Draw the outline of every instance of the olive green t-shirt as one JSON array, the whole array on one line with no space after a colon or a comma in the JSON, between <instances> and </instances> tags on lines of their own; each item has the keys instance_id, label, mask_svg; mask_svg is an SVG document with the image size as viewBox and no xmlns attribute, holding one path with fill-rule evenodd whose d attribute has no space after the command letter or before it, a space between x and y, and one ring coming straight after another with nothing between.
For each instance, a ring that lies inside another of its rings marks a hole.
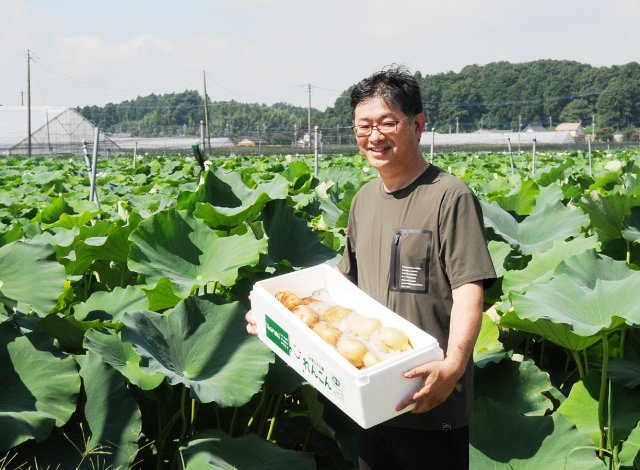
<instances>
[{"instance_id":1,"label":"olive green t-shirt","mask_svg":"<svg viewBox=\"0 0 640 470\"><path fill-rule=\"evenodd\" d=\"M453 289L470 282L495 279L496 275L487 247L480 205L475 195L462 181L430 164L425 172L406 188L390 193L385 192L380 178L369 182L360 189L352 201L347 232L347 245L337 268L369 295L436 338L446 354ZM473 398L472 383L473 362L469 360L466 372L447 401L427 413L405 413L385 423L410 428L432 430L455 429L469 424Z\"/></svg>"}]
</instances>

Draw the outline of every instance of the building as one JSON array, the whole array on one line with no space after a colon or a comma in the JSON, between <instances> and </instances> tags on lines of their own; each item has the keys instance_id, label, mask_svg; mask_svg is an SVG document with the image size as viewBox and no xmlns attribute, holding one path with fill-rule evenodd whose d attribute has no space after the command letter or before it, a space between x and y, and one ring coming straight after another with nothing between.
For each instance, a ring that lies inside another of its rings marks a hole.
<instances>
[{"instance_id":1,"label":"building","mask_svg":"<svg viewBox=\"0 0 640 470\"><path fill-rule=\"evenodd\" d=\"M31 125L31 154L35 156L48 156L64 154L83 154L83 143L87 142L87 148L92 152L95 135L96 127L72 108L58 107L31 107L30 117ZM24 106L0 106L0 155L28 155L28 108ZM99 139L99 153L110 152L117 153L120 149L116 144L100 132Z\"/></svg>"},{"instance_id":2,"label":"building","mask_svg":"<svg viewBox=\"0 0 640 470\"><path fill-rule=\"evenodd\" d=\"M580 123L562 123L557 126L555 130L558 131L568 132L576 141L584 141L585 134L584 133L584 129Z\"/></svg>"}]
</instances>

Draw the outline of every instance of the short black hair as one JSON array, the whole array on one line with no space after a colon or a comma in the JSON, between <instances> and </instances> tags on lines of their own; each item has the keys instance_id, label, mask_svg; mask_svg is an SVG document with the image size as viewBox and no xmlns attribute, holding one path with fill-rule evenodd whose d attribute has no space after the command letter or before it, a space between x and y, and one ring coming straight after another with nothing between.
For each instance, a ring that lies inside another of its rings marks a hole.
<instances>
[{"instance_id":1,"label":"short black hair","mask_svg":"<svg viewBox=\"0 0 640 470\"><path fill-rule=\"evenodd\" d=\"M355 116L355 107L362 102L375 97L381 97L389 107L398 107L406 116L413 116L423 112L422 96L420 86L415 78L404 66L392 65L377 72L359 82L352 88L350 96L350 105L353 119Z\"/></svg>"}]
</instances>

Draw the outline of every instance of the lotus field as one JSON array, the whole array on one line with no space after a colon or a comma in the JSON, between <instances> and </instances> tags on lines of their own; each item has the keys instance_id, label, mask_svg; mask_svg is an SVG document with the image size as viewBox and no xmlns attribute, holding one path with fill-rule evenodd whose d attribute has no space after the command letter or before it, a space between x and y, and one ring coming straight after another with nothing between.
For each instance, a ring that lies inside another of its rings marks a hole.
<instances>
[{"instance_id":1,"label":"lotus field","mask_svg":"<svg viewBox=\"0 0 640 470\"><path fill-rule=\"evenodd\" d=\"M204 172L189 158L106 159L98 161L97 202L89 202L89 181L84 161L76 157L57 159L3 159L0 163L0 469L27 468L345 469L355 467L353 422L325 400L254 337L246 334L244 316L249 306L248 295L255 281L321 263L335 263L344 245L346 223L352 197L363 183L375 177L362 156L321 156L317 178L309 155L273 157L215 157ZM545 153L516 155L512 168L508 153L436 153L433 163L460 177L478 193L483 209L489 246L499 279L485 294L484 320L474 354L476 369L475 415L471 429L471 465L473 469L609 469L640 468L640 152L632 149L603 153Z\"/></svg>"}]
</instances>

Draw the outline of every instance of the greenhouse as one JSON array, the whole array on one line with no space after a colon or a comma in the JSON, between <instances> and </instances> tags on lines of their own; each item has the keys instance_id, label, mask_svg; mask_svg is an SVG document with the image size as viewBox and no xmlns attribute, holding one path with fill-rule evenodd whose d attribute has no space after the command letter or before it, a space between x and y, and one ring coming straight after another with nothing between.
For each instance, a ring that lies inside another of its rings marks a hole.
<instances>
[{"instance_id":1,"label":"greenhouse","mask_svg":"<svg viewBox=\"0 0 640 470\"><path fill-rule=\"evenodd\" d=\"M31 107L30 113L31 131L31 155L38 155L81 154L83 150L83 142L87 143L89 149L92 149L95 136L95 126L72 108L58 107ZM5 156L12 155L29 155L28 130L28 108L24 106L0 106L0 154ZM119 146L100 133L99 140L100 152L118 152Z\"/></svg>"}]
</instances>

